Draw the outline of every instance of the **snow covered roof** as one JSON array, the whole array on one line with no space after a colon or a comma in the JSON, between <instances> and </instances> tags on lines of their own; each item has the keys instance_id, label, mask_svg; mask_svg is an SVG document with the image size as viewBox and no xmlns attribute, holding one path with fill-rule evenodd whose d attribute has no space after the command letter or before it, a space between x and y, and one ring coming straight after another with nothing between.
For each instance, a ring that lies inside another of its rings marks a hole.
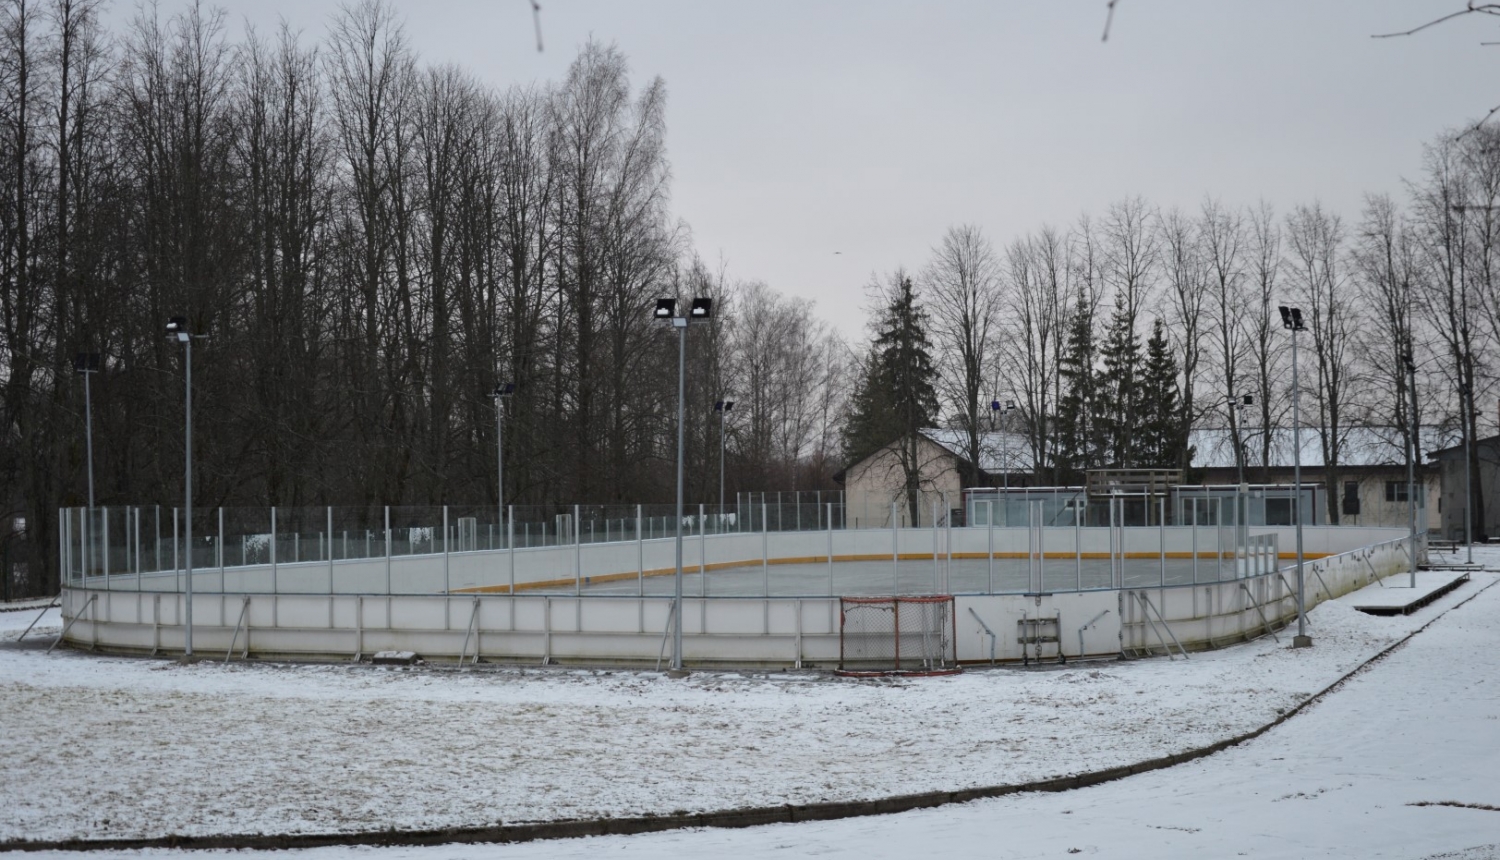
<instances>
[{"instance_id":1,"label":"snow covered roof","mask_svg":"<svg viewBox=\"0 0 1500 860\"><path fill-rule=\"evenodd\" d=\"M1396 466L1405 464L1400 428L1392 426L1352 426L1340 430L1343 441L1340 459L1341 465L1357 467ZM1026 435L1014 432L983 432L980 437L980 469L992 474L1029 472L1033 470L1030 442ZM1195 451L1192 465L1197 468L1235 468L1231 430L1227 427L1209 427L1193 430L1189 437ZM967 460L967 435L962 429L931 428L921 431L925 437L962 459ZM1324 464L1319 427L1302 427L1301 466L1320 469ZM1293 462L1293 435L1290 428L1276 428L1273 433L1270 466L1291 468ZM1458 443L1457 434L1430 426L1421 428L1423 454ZM1259 467L1263 431L1259 428L1241 428L1240 439L1248 450L1248 466Z\"/></svg>"},{"instance_id":2,"label":"snow covered roof","mask_svg":"<svg viewBox=\"0 0 1500 860\"><path fill-rule=\"evenodd\" d=\"M994 474L1005 472L1015 473L1033 471L1029 438L1023 434L1013 432L996 431L980 433L980 467L983 471ZM924 436L962 459L967 460L968 438L966 432L960 429L930 428L922 431Z\"/></svg>"},{"instance_id":3,"label":"snow covered roof","mask_svg":"<svg viewBox=\"0 0 1500 860\"><path fill-rule=\"evenodd\" d=\"M1393 466L1405 464L1401 429L1393 426L1355 426L1340 429L1342 440L1340 463L1346 466ZM1197 428L1189 436L1195 449L1193 465L1199 468L1234 468L1233 435L1228 427ZM1293 464L1294 440L1291 428L1276 428L1272 434L1270 467L1289 467ZM1320 469L1324 464L1319 427L1302 427L1301 432L1301 466ZM1239 437L1248 450L1248 465L1260 466L1263 430L1259 428L1242 428ZM1423 453L1454 443L1454 434L1430 426L1420 428Z\"/></svg>"}]
</instances>

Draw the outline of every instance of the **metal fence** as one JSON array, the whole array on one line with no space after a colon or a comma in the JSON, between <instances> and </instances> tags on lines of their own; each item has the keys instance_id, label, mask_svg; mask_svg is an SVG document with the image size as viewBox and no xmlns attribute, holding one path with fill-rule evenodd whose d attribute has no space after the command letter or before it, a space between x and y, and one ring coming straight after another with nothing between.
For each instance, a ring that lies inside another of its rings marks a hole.
<instances>
[{"instance_id":1,"label":"metal fence","mask_svg":"<svg viewBox=\"0 0 1500 860\"><path fill-rule=\"evenodd\" d=\"M497 509L489 506L208 509L196 511L191 545L181 510L151 507L74 508L62 510L59 550L65 584L125 591L184 592L190 560L194 593L351 594L539 593L612 596L671 594L674 590L676 517L671 506L576 506ZM981 502L969 518L941 517L937 525L848 529L841 502L808 494L767 494L765 500L742 498L731 513L698 506L682 518L684 593L697 596L774 597L890 594L1005 594L1179 585L1256 576L1284 565L1290 534L1232 527L1216 517L1183 525L1128 526L1119 517L1103 526L1058 523L1044 498L1019 511L1026 520L1008 527ZM1346 537L1311 540L1310 557L1345 550Z\"/></svg>"}]
</instances>

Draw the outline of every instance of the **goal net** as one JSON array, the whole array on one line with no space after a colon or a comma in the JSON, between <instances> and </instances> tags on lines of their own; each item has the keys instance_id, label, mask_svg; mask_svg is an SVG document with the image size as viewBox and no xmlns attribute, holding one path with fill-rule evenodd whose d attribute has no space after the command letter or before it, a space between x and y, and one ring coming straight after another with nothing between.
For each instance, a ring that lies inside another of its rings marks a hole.
<instances>
[{"instance_id":1,"label":"goal net","mask_svg":"<svg viewBox=\"0 0 1500 860\"><path fill-rule=\"evenodd\" d=\"M839 674L847 675L931 675L957 673L954 602L952 596L915 596L911 597L841 597L840 654Z\"/></svg>"}]
</instances>

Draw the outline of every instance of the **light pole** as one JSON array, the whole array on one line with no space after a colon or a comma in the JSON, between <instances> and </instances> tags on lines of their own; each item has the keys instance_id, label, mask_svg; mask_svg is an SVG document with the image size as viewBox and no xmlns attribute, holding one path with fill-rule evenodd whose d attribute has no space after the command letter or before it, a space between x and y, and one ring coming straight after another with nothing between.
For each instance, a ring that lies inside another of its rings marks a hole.
<instances>
[{"instance_id":1,"label":"light pole","mask_svg":"<svg viewBox=\"0 0 1500 860\"><path fill-rule=\"evenodd\" d=\"M91 415L91 397L90 376L100 370L101 357L99 353L76 353L74 367L75 374L82 375L85 380L87 480L88 488L88 529L93 527L92 517L95 504L92 446Z\"/></svg>"},{"instance_id":2,"label":"light pole","mask_svg":"<svg viewBox=\"0 0 1500 860\"><path fill-rule=\"evenodd\" d=\"M1297 333L1306 329L1300 308L1279 306L1283 327L1291 332L1293 360L1293 393L1294 467L1294 502L1293 506L1295 531L1298 631L1293 640L1293 648L1311 647L1312 641L1306 632L1303 521L1302 512L1302 488L1300 476L1300 383L1298 367Z\"/></svg>"},{"instance_id":3,"label":"light pole","mask_svg":"<svg viewBox=\"0 0 1500 860\"><path fill-rule=\"evenodd\" d=\"M1415 476L1416 462L1420 456L1419 421L1417 410L1416 385L1416 369L1413 354L1409 351L1403 354L1402 360L1409 379L1410 444L1408 452L1408 483L1407 488L1410 537L1409 561L1410 565L1410 586L1415 589L1418 561L1417 485Z\"/></svg>"},{"instance_id":4,"label":"light pole","mask_svg":"<svg viewBox=\"0 0 1500 860\"><path fill-rule=\"evenodd\" d=\"M171 317L166 326L168 338L183 344L185 352L185 524L185 623L184 660L191 660L193 656L192 640L193 634L193 550L192 451L192 384L191 379L192 357L191 347L193 339L205 337L189 332L186 317Z\"/></svg>"},{"instance_id":5,"label":"light pole","mask_svg":"<svg viewBox=\"0 0 1500 860\"><path fill-rule=\"evenodd\" d=\"M1253 405L1254 400L1253 395L1235 396L1231 394L1229 404L1239 417L1233 424L1233 431L1238 479L1238 498L1236 508L1236 534L1240 547L1245 547L1248 542L1248 513L1246 509L1249 489L1246 481L1244 468L1246 457L1246 452L1240 438L1240 430L1243 423L1244 410Z\"/></svg>"},{"instance_id":6,"label":"light pole","mask_svg":"<svg viewBox=\"0 0 1500 860\"><path fill-rule=\"evenodd\" d=\"M1472 381L1474 377L1472 351L1468 349L1468 292L1461 269L1460 288L1460 315L1464 328L1463 343L1466 351L1462 358L1460 392L1462 397L1461 408L1464 423L1466 500L1465 519L1466 564L1473 564L1472 554L1473 542L1472 528L1474 517L1472 482L1473 463L1471 445L1472 435L1471 430L1477 422L1474 418ZM1450 208L1459 213L1461 218L1460 235L1466 233L1466 226L1463 222L1468 209L1476 209L1491 213L1499 207L1487 205L1454 204ZM1460 252L1459 262L1462 267L1464 257ZM1491 219L1486 218L1486 227Z\"/></svg>"},{"instance_id":7,"label":"light pole","mask_svg":"<svg viewBox=\"0 0 1500 860\"><path fill-rule=\"evenodd\" d=\"M497 521L500 534L504 535L505 517L505 509L503 471L503 401L513 394L516 386L511 382L503 382L496 385L491 394L495 401L497 425Z\"/></svg>"},{"instance_id":8,"label":"light pole","mask_svg":"<svg viewBox=\"0 0 1500 860\"><path fill-rule=\"evenodd\" d=\"M725 423L727 419L727 414L734 408L734 401L721 399L714 404L715 412L719 414L721 426L720 471L720 485L718 517L719 525L719 531L723 532L725 484Z\"/></svg>"},{"instance_id":9,"label":"light pole","mask_svg":"<svg viewBox=\"0 0 1500 860\"><path fill-rule=\"evenodd\" d=\"M682 644L683 542L682 525L684 512L685 368L687 328L692 323L709 321L712 317L712 298L693 298L688 316L677 316L677 301L672 298L658 299L653 314L653 319L669 323L679 334L679 362L675 539L675 563L673 621L673 653L670 674L679 678L684 674Z\"/></svg>"},{"instance_id":10,"label":"light pole","mask_svg":"<svg viewBox=\"0 0 1500 860\"><path fill-rule=\"evenodd\" d=\"M1004 428L1000 431L1002 447L1001 467L1002 471L1003 505L1005 512L1008 527L1008 474L1010 465L1009 458L1008 432ZM992 399L990 406L992 432L995 430L996 420L1002 413L1002 407L999 399ZM1010 415L1016 408L1015 400L1007 400L1003 408L1003 420L1007 426L1010 422ZM993 510L990 517L993 521Z\"/></svg>"},{"instance_id":11,"label":"light pole","mask_svg":"<svg viewBox=\"0 0 1500 860\"><path fill-rule=\"evenodd\" d=\"M1472 402L1472 391L1468 383L1463 383L1460 387L1462 401L1461 408L1464 412L1465 476L1466 491L1465 521L1466 564L1473 565L1472 553L1473 545L1472 525L1473 521L1473 503L1471 457L1471 435L1469 431L1472 410L1469 407Z\"/></svg>"}]
</instances>

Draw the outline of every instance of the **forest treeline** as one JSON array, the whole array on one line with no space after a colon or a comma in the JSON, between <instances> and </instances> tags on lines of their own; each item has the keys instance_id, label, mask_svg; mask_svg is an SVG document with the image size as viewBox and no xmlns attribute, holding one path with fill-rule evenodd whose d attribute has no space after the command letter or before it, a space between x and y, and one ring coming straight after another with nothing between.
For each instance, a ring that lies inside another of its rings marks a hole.
<instances>
[{"instance_id":1,"label":"forest treeline","mask_svg":"<svg viewBox=\"0 0 1500 860\"><path fill-rule=\"evenodd\" d=\"M83 380L72 373L76 352L100 352L102 369L91 380L97 504L181 504L183 466L183 348L166 338L165 321L179 315L201 339L193 347L195 502L197 506L491 503L496 502L496 383L516 383L503 409L507 504L666 502L674 490L677 336L650 317L657 296L714 297L717 321L689 331L688 490L695 502L718 498L719 426L712 403L730 396L728 488L826 488L843 348L807 301L729 278L694 254L689 228L671 215L664 81L632 82L625 55L613 45L584 44L563 80L494 88L456 67L426 65L411 51L392 6L371 0L344 6L315 45L288 29L229 41L223 14L195 4L169 14L146 5L120 33L103 29L97 0L6 0L0 8L0 506L26 520L32 586L46 590L55 582L57 506L86 504Z\"/></svg>"},{"instance_id":2,"label":"forest treeline","mask_svg":"<svg viewBox=\"0 0 1500 860\"><path fill-rule=\"evenodd\" d=\"M1190 431L1201 426L1227 429L1235 463L1254 481L1288 454L1279 450L1292 421L1292 348L1278 308L1299 308L1306 328L1299 337L1302 424L1315 434L1319 468L1311 478L1327 485L1328 522L1340 522L1339 485L1355 430L1374 427L1391 443L1390 460L1425 459L1424 444L1473 438L1496 427L1494 349L1500 329L1500 132L1483 125L1441 134L1425 149L1423 169L1401 198L1370 194L1353 222L1314 202L1278 214L1269 203L1238 207L1210 198L1194 210L1156 207L1140 197L1126 198L1065 228L1044 227L998 248L974 226L950 227L922 269L877 279L870 340L854 377L843 441L846 462L938 423L961 432L970 464L980 462L982 436L995 428L1024 435L1041 485L1075 484L1091 468L1188 468L1193 461ZM921 488L916 446L896 450L894 480L915 499ZM1476 484L1473 516L1482 535L1484 493Z\"/></svg>"},{"instance_id":3,"label":"forest treeline","mask_svg":"<svg viewBox=\"0 0 1500 860\"><path fill-rule=\"evenodd\" d=\"M649 316L656 297L713 297L715 322L689 330L686 424L689 501L716 502L722 428L727 492L832 488L841 467L915 428L942 425L963 431L975 462L993 400L1017 402L1001 423L1027 437L1039 484L1070 481L1092 466L1186 465L1191 427L1230 427L1249 472L1271 459L1268 429L1290 426L1290 348L1275 306L1302 307L1303 423L1320 429L1325 481L1335 482L1350 427L1425 424L1471 434L1489 427L1494 368L1486 359L1500 333L1500 137L1488 129L1438 135L1402 199L1372 195L1352 221L1311 202L1285 211L1206 200L1194 210L1164 209L1138 197L995 246L976 226L952 226L918 267L872 275L869 342L846 346L806 297L792 297L703 260L670 204L666 82L634 80L620 48L587 43L561 80L500 86L416 57L390 4L367 0L342 7L317 41L284 28L229 40L224 15L201 5L141 11L114 32L103 28L100 0L0 1L0 520L25 519L24 537L0 531L0 553L38 594L56 590L57 507L85 504L84 383L72 371L76 352L102 354L91 384L97 504L177 504L183 492L183 348L164 337L167 318L183 315L194 332L194 498L200 507L496 503L496 382L517 384L504 409L505 503L524 505L669 502L674 482L677 337ZM712 404L736 401L722 425Z\"/></svg>"}]
</instances>

